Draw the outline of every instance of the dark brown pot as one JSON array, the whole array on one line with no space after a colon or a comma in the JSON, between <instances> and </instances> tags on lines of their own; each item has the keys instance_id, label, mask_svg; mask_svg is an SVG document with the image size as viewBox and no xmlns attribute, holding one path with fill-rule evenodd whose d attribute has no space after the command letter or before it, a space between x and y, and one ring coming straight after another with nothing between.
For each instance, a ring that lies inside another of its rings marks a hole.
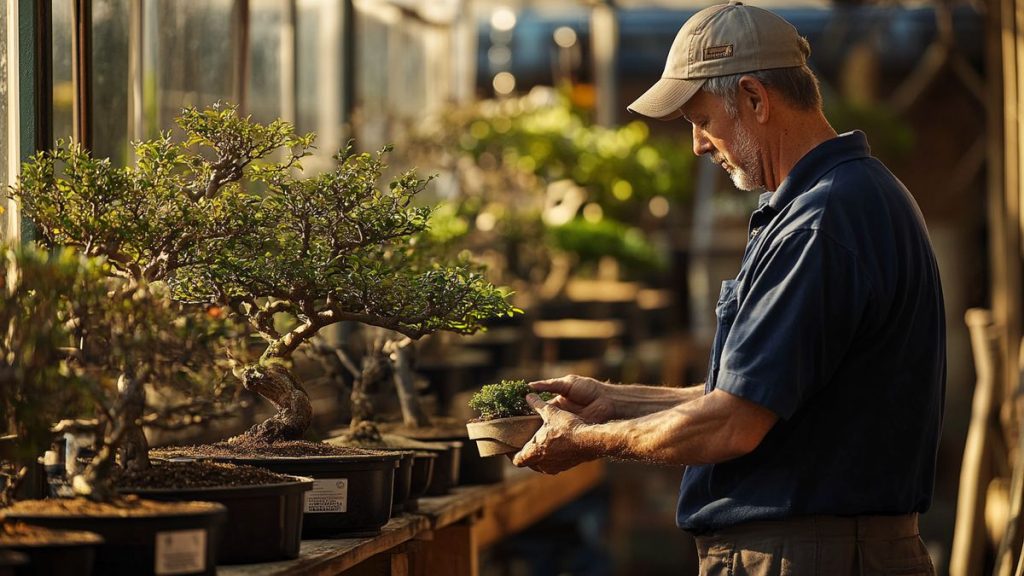
<instances>
[{"instance_id":1,"label":"dark brown pot","mask_svg":"<svg viewBox=\"0 0 1024 576\"><path fill-rule=\"evenodd\" d=\"M414 511L418 509L418 499L424 495L429 487L432 480L435 462L438 458L437 453L426 451L416 451L414 457L411 475L410 495L406 503L406 511Z\"/></svg>"}]
</instances>

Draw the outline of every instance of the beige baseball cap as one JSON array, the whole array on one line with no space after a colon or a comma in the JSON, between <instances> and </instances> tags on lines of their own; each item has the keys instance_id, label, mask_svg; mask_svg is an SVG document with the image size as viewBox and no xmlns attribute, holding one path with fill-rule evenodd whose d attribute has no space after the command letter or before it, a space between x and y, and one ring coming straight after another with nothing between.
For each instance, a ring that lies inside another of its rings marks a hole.
<instances>
[{"instance_id":1,"label":"beige baseball cap","mask_svg":"<svg viewBox=\"0 0 1024 576\"><path fill-rule=\"evenodd\" d=\"M737 74L761 70L802 66L807 62L799 34L791 24L772 12L736 1L705 8L692 16L679 31L671 47L661 79L630 105L627 110L661 120L673 120L683 115L680 109L699 90L707 78Z\"/></svg>"}]
</instances>

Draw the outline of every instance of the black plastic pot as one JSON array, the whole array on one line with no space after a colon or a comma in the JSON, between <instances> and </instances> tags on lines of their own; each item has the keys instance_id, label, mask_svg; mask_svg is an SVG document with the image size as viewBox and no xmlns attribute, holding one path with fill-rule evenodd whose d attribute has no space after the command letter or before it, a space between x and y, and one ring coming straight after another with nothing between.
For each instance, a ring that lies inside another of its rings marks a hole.
<instances>
[{"instance_id":1,"label":"black plastic pot","mask_svg":"<svg viewBox=\"0 0 1024 576\"><path fill-rule=\"evenodd\" d=\"M411 472L410 493L406 503L405 509L408 511L414 511L418 510L418 499L425 494L432 480L435 462L438 458L437 453L426 451L416 451L414 457Z\"/></svg>"},{"instance_id":2,"label":"black plastic pot","mask_svg":"<svg viewBox=\"0 0 1024 576\"><path fill-rule=\"evenodd\" d=\"M414 454L411 450L410 451L395 452L400 458L398 467L395 472L395 483L393 492L391 516L395 516L403 512L410 495Z\"/></svg>"},{"instance_id":3,"label":"black plastic pot","mask_svg":"<svg viewBox=\"0 0 1024 576\"><path fill-rule=\"evenodd\" d=\"M43 542L21 543L11 543L0 541L0 554L11 552L22 555L26 560L25 565L19 566L12 573L21 576L90 576L93 572L93 565L97 548L104 541L98 534L79 532L65 539L61 538L62 532L54 531L52 539Z\"/></svg>"},{"instance_id":4,"label":"black plastic pot","mask_svg":"<svg viewBox=\"0 0 1024 576\"><path fill-rule=\"evenodd\" d=\"M435 462L432 478L425 495L430 496L447 495L453 487L459 484L460 464L460 454L463 450L463 443L458 441L443 441L438 443L448 446L448 450L435 451L437 458Z\"/></svg>"},{"instance_id":5,"label":"black plastic pot","mask_svg":"<svg viewBox=\"0 0 1024 576\"><path fill-rule=\"evenodd\" d=\"M314 478L294 477L293 481L279 484L185 489L129 489L122 492L135 494L144 498L167 501L202 500L220 503L227 509L227 528L224 533L217 554L217 564L237 564L263 562L298 557L303 524L304 494L313 488Z\"/></svg>"},{"instance_id":6,"label":"black plastic pot","mask_svg":"<svg viewBox=\"0 0 1024 576\"><path fill-rule=\"evenodd\" d=\"M216 556L226 516L226 509L220 505L212 504L208 509L186 513L142 516L34 515L16 512L6 512L7 519L58 530L82 530L99 534L104 542L96 550L94 573L98 575L134 576L171 574L180 575L216 575Z\"/></svg>"},{"instance_id":7,"label":"black plastic pot","mask_svg":"<svg viewBox=\"0 0 1024 576\"><path fill-rule=\"evenodd\" d=\"M314 482L312 490L306 494L302 532L303 539L330 537L360 537L376 535L390 517L396 471L400 457L397 453L377 455L323 456L296 458L216 458L220 461L263 467L275 472L313 478Z\"/></svg>"}]
</instances>

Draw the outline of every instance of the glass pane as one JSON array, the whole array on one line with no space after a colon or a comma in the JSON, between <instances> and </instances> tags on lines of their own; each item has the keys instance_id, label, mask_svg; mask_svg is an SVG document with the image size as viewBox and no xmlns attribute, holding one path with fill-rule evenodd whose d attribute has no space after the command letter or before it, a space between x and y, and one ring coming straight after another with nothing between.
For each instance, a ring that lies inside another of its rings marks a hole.
<instances>
[{"instance_id":1,"label":"glass pane","mask_svg":"<svg viewBox=\"0 0 1024 576\"><path fill-rule=\"evenodd\" d=\"M0 0L0 156L0 185L5 187L13 183L9 179L8 168L12 151L9 145L8 136L8 100L9 96L7 39L8 23L7 3ZM5 240L9 213L6 209L7 200L3 200L0 207L4 208L3 217L0 221L0 241Z\"/></svg>"},{"instance_id":2,"label":"glass pane","mask_svg":"<svg viewBox=\"0 0 1024 576\"><path fill-rule=\"evenodd\" d=\"M54 140L69 139L73 136L73 104L74 92L72 82L72 7L69 1L52 2L52 47L53 127Z\"/></svg>"},{"instance_id":3,"label":"glass pane","mask_svg":"<svg viewBox=\"0 0 1024 576\"><path fill-rule=\"evenodd\" d=\"M128 52L129 48L130 0L93 0L92 8L93 26L93 98L92 111L93 151L97 156L110 157L115 165L124 165L129 158L128 113L128 101L130 90L128 77L129 67Z\"/></svg>"},{"instance_id":4,"label":"glass pane","mask_svg":"<svg viewBox=\"0 0 1024 576\"><path fill-rule=\"evenodd\" d=\"M174 119L185 106L205 107L219 101L233 101L232 85L234 74L232 0L191 0L185 3L178 0L165 0L157 3L156 15L157 23L154 41L157 45L159 121L162 130L174 127Z\"/></svg>"},{"instance_id":5,"label":"glass pane","mask_svg":"<svg viewBox=\"0 0 1024 576\"><path fill-rule=\"evenodd\" d=\"M282 28L286 22L286 3L279 0L250 0L250 30L249 37L250 47L248 108L254 119L263 122L269 122L281 115L281 68Z\"/></svg>"}]
</instances>

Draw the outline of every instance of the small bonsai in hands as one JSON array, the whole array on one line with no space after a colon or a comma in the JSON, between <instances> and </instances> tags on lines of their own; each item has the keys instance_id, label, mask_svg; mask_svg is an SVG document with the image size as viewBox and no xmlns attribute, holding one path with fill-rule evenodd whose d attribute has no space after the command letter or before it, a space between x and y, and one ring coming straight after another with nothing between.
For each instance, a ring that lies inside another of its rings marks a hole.
<instances>
[{"instance_id":1,"label":"small bonsai in hands","mask_svg":"<svg viewBox=\"0 0 1024 576\"><path fill-rule=\"evenodd\" d=\"M480 420L489 420L536 414L525 399L527 395L534 392L527 384L525 380L503 380L498 383L486 385L473 395L468 403L470 407L480 413ZM554 397L551 393L543 392L538 395L546 401Z\"/></svg>"}]
</instances>

